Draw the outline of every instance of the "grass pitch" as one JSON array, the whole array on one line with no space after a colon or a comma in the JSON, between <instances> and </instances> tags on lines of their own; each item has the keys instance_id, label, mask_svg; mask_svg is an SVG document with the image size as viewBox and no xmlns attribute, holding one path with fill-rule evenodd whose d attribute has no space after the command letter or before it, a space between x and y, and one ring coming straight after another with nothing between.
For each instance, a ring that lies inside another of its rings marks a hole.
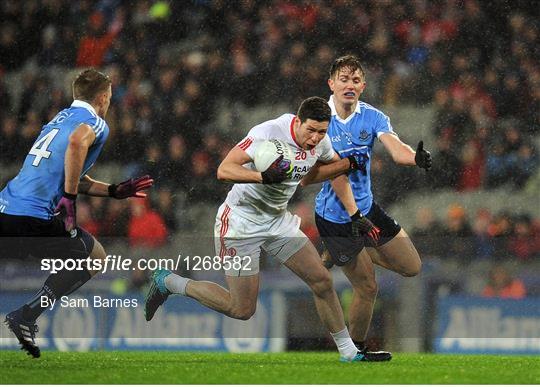
<instances>
[{"instance_id":1,"label":"grass pitch","mask_svg":"<svg viewBox=\"0 0 540 387\"><path fill-rule=\"evenodd\" d=\"M339 363L337 353L310 353L296 352L269 354L189 353L181 352L100 352L76 353L44 352L40 359L31 359L20 351L0 351L0 384L9 384L187 384L540 384L540 356L437 355L431 354L395 354L392 361L385 363L359 363L349 364Z\"/></svg>"}]
</instances>

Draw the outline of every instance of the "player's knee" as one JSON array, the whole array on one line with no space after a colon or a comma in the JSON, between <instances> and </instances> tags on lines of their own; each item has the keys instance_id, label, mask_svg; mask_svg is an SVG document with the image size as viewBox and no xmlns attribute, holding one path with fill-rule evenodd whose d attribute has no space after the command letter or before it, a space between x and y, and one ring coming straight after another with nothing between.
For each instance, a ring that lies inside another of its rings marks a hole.
<instances>
[{"instance_id":1,"label":"player's knee","mask_svg":"<svg viewBox=\"0 0 540 387\"><path fill-rule=\"evenodd\" d=\"M404 277L413 277L419 274L421 270L422 264L420 259L418 259L414 261L403 270L401 270L400 274Z\"/></svg>"},{"instance_id":2,"label":"player's knee","mask_svg":"<svg viewBox=\"0 0 540 387\"><path fill-rule=\"evenodd\" d=\"M378 286L375 278L369 278L359 283L354 286L354 291L357 292L362 299L366 299L373 300L376 298L378 291Z\"/></svg>"},{"instance_id":3,"label":"player's knee","mask_svg":"<svg viewBox=\"0 0 540 387\"><path fill-rule=\"evenodd\" d=\"M333 292L333 285L332 278L329 271L325 271L312 282L310 286L314 294L319 297L323 298L327 295Z\"/></svg>"},{"instance_id":4,"label":"player's knee","mask_svg":"<svg viewBox=\"0 0 540 387\"><path fill-rule=\"evenodd\" d=\"M241 320L249 320L255 313L256 309L256 305L252 305L254 306L236 307L231 309L229 313L229 317Z\"/></svg>"},{"instance_id":5,"label":"player's knee","mask_svg":"<svg viewBox=\"0 0 540 387\"><path fill-rule=\"evenodd\" d=\"M92 250L90 254L90 258L93 260L98 261L104 261L106 258L106 253L101 243L94 238L94 245Z\"/></svg>"}]
</instances>

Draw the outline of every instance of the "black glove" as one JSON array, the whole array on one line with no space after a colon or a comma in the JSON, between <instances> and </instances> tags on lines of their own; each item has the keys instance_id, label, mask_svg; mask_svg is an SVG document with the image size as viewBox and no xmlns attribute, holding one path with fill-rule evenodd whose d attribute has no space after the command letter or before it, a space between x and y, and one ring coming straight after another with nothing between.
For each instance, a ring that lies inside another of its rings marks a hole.
<instances>
[{"instance_id":1,"label":"black glove","mask_svg":"<svg viewBox=\"0 0 540 387\"><path fill-rule=\"evenodd\" d=\"M372 239L376 243L378 242L380 235L380 229L376 226L367 218L361 214L359 210L351 216L352 226L352 233L354 237L359 238L366 235Z\"/></svg>"},{"instance_id":2,"label":"black glove","mask_svg":"<svg viewBox=\"0 0 540 387\"><path fill-rule=\"evenodd\" d=\"M426 150L424 150L423 145L423 141L420 141L418 144L415 157L415 161L417 166L426 170L430 170L432 165L432 158L430 152Z\"/></svg>"},{"instance_id":3,"label":"black glove","mask_svg":"<svg viewBox=\"0 0 540 387\"><path fill-rule=\"evenodd\" d=\"M350 163L349 171L357 170L361 172L363 175L367 175L366 164L367 158L364 154L356 153L348 156L347 157Z\"/></svg>"},{"instance_id":4,"label":"black glove","mask_svg":"<svg viewBox=\"0 0 540 387\"><path fill-rule=\"evenodd\" d=\"M290 164L289 162L282 162L284 157L285 156L281 155L263 172L261 172L262 178L262 184L274 184L283 182L287 177L287 172L289 168Z\"/></svg>"}]
</instances>

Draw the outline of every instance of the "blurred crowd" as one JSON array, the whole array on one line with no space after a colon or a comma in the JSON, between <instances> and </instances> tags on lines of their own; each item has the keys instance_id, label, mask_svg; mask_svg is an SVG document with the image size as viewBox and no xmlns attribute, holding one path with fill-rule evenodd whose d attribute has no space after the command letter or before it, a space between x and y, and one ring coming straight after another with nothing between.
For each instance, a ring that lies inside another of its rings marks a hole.
<instances>
[{"instance_id":1,"label":"blurred crowd","mask_svg":"<svg viewBox=\"0 0 540 387\"><path fill-rule=\"evenodd\" d=\"M419 245L419 249L427 254L445 257L454 257L464 263L468 263L474 260L485 259L505 260L514 259L526 262L540 257L540 219L535 219L526 214L513 215L503 212L494 214L484 208L479 209L473 214L468 214L465 208L459 204L454 204L448 207L445 219L437 219L432 209L425 207L417 211L415 227L411 231L411 236L414 242Z\"/></svg>"},{"instance_id":2,"label":"blurred crowd","mask_svg":"<svg viewBox=\"0 0 540 387\"><path fill-rule=\"evenodd\" d=\"M435 107L436 113L432 128L436 143L433 149L434 169L427 188L453 188L462 191L492 188L507 184L519 190L538 169L539 158L534 142L540 135L540 81L539 8L535 1L423 0L316 1L248 0L229 2L220 0L164 1L136 0L127 3L119 0L27 0L0 3L0 163L20 163L44 123L72 101L64 82L58 82L58 74L69 74L64 69L98 67L110 75L113 81L113 98L107 119L112 133L99 162L114 161L123 166L122 175L151 174L158 183L150 201L134 204L89 199L81 203L80 215L96 235L129 235L134 244L142 224L154 224L156 241L187 226L172 215L179 201L192 204L221 202L229 186L215 180L215 167L237 140L214 126L217 105L221 103L250 107L265 104L287 103L293 111L300 100L311 95L328 96L328 68L336 56L351 52L361 57L367 69L366 101L378 107L407 104ZM530 220L482 212L471 227L465 219L457 229L440 225L441 231L478 239L480 251L488 252L492 241L503 235L515 253L524 259L538 252L538 224ZM385 206L395 200L395 174L400 174L409 191L426 186L415 173L404 168L388 167L389 160L375 155L372 165L375 194ZM8 88L4 76L20 71L20 94ZM533 247L519 243L528 234L535 235Z\"/></svg>"},{"instance_id":3,"label":"blurred crowd","mask_svg":"<svg viewBox=\"0 0 540 387\"><path fill-rule=\"evenodd\" d=\"M521 299L526 297L528 292L524 281L514 275L511 269L502 264L499 264L492 267L488 274L488 279L487 283L482 291L481 296L488 298L500 298Z\"/></svg>"}]
</instances>

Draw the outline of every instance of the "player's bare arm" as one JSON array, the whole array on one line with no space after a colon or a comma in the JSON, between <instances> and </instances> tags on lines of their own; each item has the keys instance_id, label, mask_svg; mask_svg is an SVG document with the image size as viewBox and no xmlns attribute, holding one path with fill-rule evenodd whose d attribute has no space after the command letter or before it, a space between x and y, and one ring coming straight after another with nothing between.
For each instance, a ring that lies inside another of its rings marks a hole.
<instances>
[{"instance_id":1,"label":"player's bare arm","mask_svg":"<svg viewBox=\"0 0 540 387\"><path fill-rule=\"evenodd\" d=\"M354 170L358 170L363 168L363 161L358 159L359 155L354 154L342 159L336 154L329 163L324 163L318 160L305 177L301 180L300 184L304 186L332 179L347 172Z\"/></svg>"},{"instance_id":2,"label":"player's bare arm","mask_svg":"<svg viewBox=\"0 0 540 387\"><path fill-rule=\"evenodd\" d=\"M81 179L79 183L78 192L79 193L91 196L105 197L109 196L108 189L110 184L98 181L94 179L87 175L84 175Z\"/></svg>"},{"instance_id":3,"label":"player's bare arm","mask_svg":"<svg viewBox=\"0 0 540 387\"><path fill-rule=\"evenodd\" d=\"M95 139L95 133L89 125L85 124L80 124L70 136L68 145L65 156L65 180L64 191L69 194L76 195L78 191L78 187L80 179L80 175L88 152L88 148L91 146Z\"/></svg>"},{"instance_id":4,"label":"player's bare arm","mask_svg":"<svg viewBox=\"0 0 540 387\"><path fill-rule=\"evenodd\" d=\"M432 161L430 152L424 149L423 145L423 141L420 141L415 152L409 145L402 142L397 135L389 133L384 133L379 138L387 150L391 155L392 159L398 164L404 165L415 166L428 170L431 169Z\"/></svg>"},{"instance_id":5,"label":"player's bare arm","mask_svg":"<svg viewBox=\"0 0 540 387\"><path fill-rule=\"evenodd\" d=\"M106 197L112 197L118 199L123 199L129 197L134 197L143 198L147 196L147 194L141 191L148 189L153 185L154 180L148 175L136 178L129 179L118 184L112 184L99 181L92 179L89 175L84 175L79 182L78 192L84 194L91 196Z\"/></svg>"},{"instance_id":6,"label":"player's bare arm","mask_svg":"<svg viewBox=\"0 0 540 387\"><path fill-rule=\"evenodd\" d=\"M300 184L303 186L320 182L331 179L344 173L350 170L351 166L351 161L347 158L341 159L336 153L334 157L330 163L325 163L318 161L310 170L307 175L303 177Z\"/></svg>"},{"instance_id":7,"label":"player's bare arm","mask_svg":"<svg viewBox=\"0 0 540 387\"><path fill-rule=\"evenodd\" d=\"M361 238L366 235L372 239L375 243L378 243L379 237L380 229L361 213L354 198L354 195L347 175L340 175L330 181L332 186L332 188L343 205L351 219L352 235L357 238Z\"/></svg>"},{"instance_id":8,"label":"player's bare arm","mask_svg":"<svg viewBox=\"0 0 540 387\"><path fill-rule=\"evenodd\" d=\"M354 215L358 210L358 209L350 184L349 180L347 175L343 174L330 180L332 188L342 203L346 210L350 216Z\"/></svg>"},{"instance_id":9,"label":"player's bare arm","mask_svg":"<svg viewBox=\"0 0 540 387\"><path fill-rule=\"evenodd\" d=\"M383 133L379 138L385 148L390 154L394 162L398 164L413 166L416 165L415 158L416 152L408 145L402 142L397 135L389 133Z\"/></svg>"},{"instance_id":10,"label":"player's bare arm","mask_svg":"<svg viewBox=\"0 0 540 387\"><path fill-rule=\"evenodd\" d=\"M227 155L218 167L217 174L217 178L222 181L237 183L262 183L263 181L261 172L251 170L243 166L243 165L253 161L249 155L239 147L235 146Z\"/></svg>"}]
</instances>

